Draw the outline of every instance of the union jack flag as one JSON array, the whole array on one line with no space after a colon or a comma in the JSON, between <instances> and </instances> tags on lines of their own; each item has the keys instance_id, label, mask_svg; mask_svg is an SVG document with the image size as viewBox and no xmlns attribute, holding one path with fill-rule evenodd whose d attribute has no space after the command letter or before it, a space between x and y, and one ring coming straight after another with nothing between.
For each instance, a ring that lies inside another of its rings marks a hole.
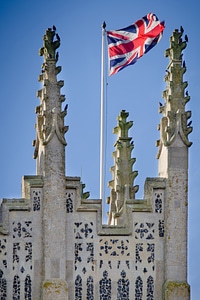
<instances>
[{"instance_id":1,"label":"union jack flag","mask_svg":"<svg viewBox=\"0 0 200 300\"><path fill-rule=\"evenodd\" d=\"M117 30L111 31L107 31L108 48L109 64L110 71L109 75L113 75L121 70L125 67L132 64L136 63L136 61L151 49L158 43L162 36L163 31L165 27L164 22L160 22L155 14L149 13L141 19L129 26L125 28Z\"/></svg>"}]
</instances>

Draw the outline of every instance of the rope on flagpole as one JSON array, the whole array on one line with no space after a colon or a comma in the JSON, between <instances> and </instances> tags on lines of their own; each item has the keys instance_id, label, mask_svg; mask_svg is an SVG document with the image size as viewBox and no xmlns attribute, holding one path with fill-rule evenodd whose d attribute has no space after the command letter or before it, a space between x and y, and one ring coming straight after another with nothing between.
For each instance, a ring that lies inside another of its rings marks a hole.
<instances>
[{"instance_id":1,"label":"rope on flagpole","mask_svg":"<svg viewBox=\"0 0 200 300\"><path fill-rule=\"evenodd\" d=\"M104 174L105 172L104 181L104 187L106 186L107 170L107 151L108 135L108 100L108 73L106 70L105 77L105 114L104 112L105 118L104 116L105 122L105 147L104 145L105 153L105 169ZM107 55L105 55L105 61L107 65ZM105 189L104 188L104 198L106 193ZM107 203L106 199L105 202ZM105 211L105 206L104 209Z\"/></svg>"},{"instance_id":2,"label":"rope on flagpole","mask_svg":"<svg viewBox=\"0 0 200 300\"><path fill-rule=\"evenodd\" d=\"M106 25L105 21L102 25L102 43L101 62L101 115L100 134L100 199L102 199L102 216L103 218L104 210L104 118L105 92L105 60L104 56L105 52L105 32Z\"/></svg>"}]
</instances>

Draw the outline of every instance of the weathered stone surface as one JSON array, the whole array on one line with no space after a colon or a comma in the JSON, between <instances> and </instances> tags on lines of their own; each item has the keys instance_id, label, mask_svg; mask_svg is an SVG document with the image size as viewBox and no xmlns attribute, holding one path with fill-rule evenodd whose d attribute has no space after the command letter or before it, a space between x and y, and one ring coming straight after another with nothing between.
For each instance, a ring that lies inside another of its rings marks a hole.
<instances>
[{"instance_id":1,"label":"weathered stone surface","mask_svg":"<svg viewBox=\"0 0 200 300\"><path fill-rule=\"evenodd\" d=\"M43 283L43 300L56 300L54 299L63 300L68 300L68 289L66 281L65 281L61 279L53 279L49 280L45 280Z\"/></svg>"},{"instance_id":2,"label":"weathered stone surface","mask_svg":"<svg viewBox=\"0 0 200 300\"><path fill-rule=\"evenodd\" d=\"M164 300L185 300L190 299L190 287L187 282L182 282L172 281L170 282L166 282L164 286Z\"/></svg>"},{"instance_id":3,"label":"weathered stone surface","mask_svg":"<svg viewBox=\"0 0 200 300\"><path fill-rule=\"evenodd\" d=\"M81 177L65 177L65 150L66 142L64 134L69 129L64 124L64 118L67 114L66 108L62 112L61 105L66 98L59 92L65 82L57 80L56 75L62 70L56 64L58 58L55 51L59 45L59 38L55 42L56 29L48 29L44 38L44 46L39 53L45 57L39 80L44 86L38 93L40 103L36 108L36 138L33 144L35 148L34 155L37 166L37 176L24 176L22 182L22 199L3 199L1 206L0 231L0 299L66 300L95 299L186 300L190 300L190 288L187 282L187 224L188 202L188 147L192 144L187 138L192 129L187 122L192 113L185 111L185 105L190 97L183 92L187 85L183 80L183 75L186 69L182 62L181 52L187 44L180 40L181 32L175 31L171 39L170 47L165 54L171 59L165 79L168 88L163 93L166 103L160 109L161 117L158 159L158 178L146 178L143 199L136 199L137 186L134 182L138 172L132 170L135 159L130 157L134 146L127 132L133 123L126 120L128 113L122 110L118 119L118 125L113 131L118 135L113 154L115 164L111 169L113 177L109 184L111 191L108 201L110 207L107 224L102 224L102 199L89 199L89 192L85 192Z\"/></svg>"}]
</instances>

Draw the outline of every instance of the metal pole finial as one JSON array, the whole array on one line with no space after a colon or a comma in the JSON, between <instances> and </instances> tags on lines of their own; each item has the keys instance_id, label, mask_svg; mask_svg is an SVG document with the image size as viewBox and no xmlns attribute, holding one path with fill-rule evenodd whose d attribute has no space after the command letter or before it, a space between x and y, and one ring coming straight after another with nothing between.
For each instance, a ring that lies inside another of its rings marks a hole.
<instances>
[{"instance_id":1,"label":"metal pole finial","mask_svg":"<svg viewBox=\"0 0 200 300\"><path fill-rule=\"evenodd\" d=\"M102 28L105 29L106 27L106 25L105 20L102 25Z\"/></svg>"}]
</instances>

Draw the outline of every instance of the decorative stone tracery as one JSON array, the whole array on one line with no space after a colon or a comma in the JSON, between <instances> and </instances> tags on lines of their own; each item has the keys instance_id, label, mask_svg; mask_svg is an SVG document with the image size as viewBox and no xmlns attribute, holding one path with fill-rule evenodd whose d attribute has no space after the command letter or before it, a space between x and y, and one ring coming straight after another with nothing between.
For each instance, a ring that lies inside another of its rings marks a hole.
<instances>
[{"instance_id":1,"label":"decorative stone tracery","mask_svg":"<svg viewBox=\"0 0 200 300\"><path fill-rule=\"evenodd\" d=\"M30 200L27 185L24 189L24 199L16 200L4 206L4 217L6 221L0 229L2 234L0 241L0 296L2 300L9 298L8 293L15 299L23 298L29 300L34 297L32 289L38 283L34 275L43 271L41 266L45 265L52 266L45 269L45 277L50 274L49 270L56 269L54 273L57 277L66 275L69 285L67 289L64 279L64 298L79 300L85 299L90 300L98 299L105 300L115 299L120 300L150 300L161 299L164 274L164 256L169 224L165 218L166 203L169 193L164 191L169 185L162 179L149 179L145 191L145 196L143 200L134 199L139 186L133 184L138 172L131 169L136 160L130 156L135 144L127 134L133 123L127 121L128 113L123 109L118 118L118 126L113 130L117 135L114 154L114 165L111 169L113 177L109 184L111 191L108 201L110 207L108 225L101 225L100 200L96 201L88 199L91 194L83 191L86 186L76 179L62 177L62 183L67 182L69 189L64 186L61 201L56 203L55 210L49 212L50 204L44 213L47 197L43 200L42 194L44 190L52 201L58 193L53 198L45 185L43 189L41 183L32 187ZM61 111L61 104L66 98L60 94L60 88L64 85L63 81L57 82L56 75L60 72L61 68L55 65L58 59L56 50L60 42L58 38L54 42L55 30L48 29L44 38L44 46L39 53L44 56L44 62L39 79L43 84L43 88L38 93L40 100L40 105L36 107L37 119L35 149L34 157L38 159L38 163L41 167L39 174L44 180L45 172L41 172L43 165L45 152L44 148L56 140L61 147L66 145L64 134L68 129L64 124L64 118L67 113L67 108ZM187 122L191 114L184 111L186 102L189 101L189 96L184 94L186 83L182 83L182 77L185 71L182 61L181 52L187 43L180 41L181 34L176 30L171 40L171 47L166 53L170 58L169 69L165 79L168 84L167 89L164 93L166 104L159 109L163 115L160 126L161 136L159 143L160 148L171 145L178 134L185 144L189 148L188 134L192 131ZM42 256L36 249L38 244L43 243L43 230L39 227L42 222L43 229L47 229L45 238L49 235L55 238L55 229L59 228L56 232L64 232L62 238L64 251L57 255L58 247L53 250L55 243L47 240L45 252L40 244ZM43 287L51 286L53 292L57 293L60 281L53 281L45 282ZM55 213L60 209L61 217L60 223L65 224L60 230L59 223L51 221L60 215ZM55 175L56 181L60 174L60 169ZM51 259L43 254L51 252ZM172 99L170 92L174 93L176 99ZM66 256L67 256L67 273L65 266ZM53 104L54 95L58 102ZM176 209L180 207L179 201L177 205ZM158 186L162 180L162 187Z\"/></svg>"},{"instance_id":2,"label":"decorative stone tracery","mask_svg":"<svg viewBox=\"0 0 200 300\"><path fill-rule=\"evenodd\" d=\"M0 299L2 300L6 300L7 298L7 281L5 277L4 279L4 274L2 270L0 268Z\"/></svg>"},{"instance_id":3,"label":"decorative stone tracery","mask_svg":"<svg viewBox=\"0 0 200 300\"><path fill-rule=\"evenodd\" d=\"M108 276L108 272L106 271L104 271L103 274L103 278L100 280L99 285L100 300L105 300L103 299L110 300L111 300L111 280Z\"/></svg>"}]
</instances>

